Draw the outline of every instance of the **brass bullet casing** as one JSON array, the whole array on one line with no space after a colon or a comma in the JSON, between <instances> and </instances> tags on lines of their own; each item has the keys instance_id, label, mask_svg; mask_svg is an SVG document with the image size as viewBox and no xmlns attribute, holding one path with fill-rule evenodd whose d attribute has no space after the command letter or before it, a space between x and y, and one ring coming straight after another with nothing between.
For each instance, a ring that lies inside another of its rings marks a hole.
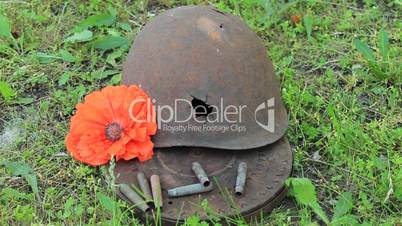
<instances>
[{"instance_id":1,"label":"brass bullet casing","mask_svg":"<svg viewBox=\"0 0 402 226\"><path fill-rule=\"evenodd\" d=\"M210 185L210 181L207 175L203 169L200 163L196 162L193 162L192 165L192 169L195 174L197 177L199 181L203 186L208 187Z\"/></svg>"},{"instance_id":2,"label":"brass bullet casing","mask_svg":"<svg viewBox=\"0 0 402 226\"><path fill-rule=\"evenodd\" d=\"M150 188L149 183L144 173L142 172L138 172L137 175L137 180L138 182L146 202L148 203L148 204L152 202L153 198L152 197L151 189Z\"/></svg>"},{"instance_id":3,"label":"brass bullet casing","mask_svg":"<svg viewBox=\"0 0 402 226\"><path fill-rule=\"evenodd\" d=\"M142 198L128 185L126 184L120 184L119 187L121 193L125 195L126 198L132 202L135 206L141 210L141 211L146 212L150 210L150 208Z\"/></svg>"},{"instance_id":4,"label":"brass bullet casing","mask_svg":"<svg viewBox=\"0 0 402 226\"><path fill-rule=\"evenodd\" d=\"M156 208L162 208L163 204L161 186L160 181L160 177L157 175L152 175L150 178L152 194L155 207Z\"/></svg>"},{"instance_id":5,"label":"brass bullet casing","mask_svg":"<svg viewBox=\"0 0 402 226\"><path fill-rule=\"evenodd\" d=\"M236 195L241 195L244 193L244 189L247 175L247 164L244 162L240 162L238 166L237 176L236 181L235 191Z\"/></svg>"},{"instance_id":6,"label":"brass bullet casing","mask_svg":"<svg viewBox=\"0 0 402 226\"><path fill-rule=\"evenodd\" d=\"M212 191L213 189L212 183L207 186L202 185L204 184L198 183L197 184L193 184L174 188L168 190L168 196L171 197L179 197L189 195L202 193Z\"/></svg>"}]
</instances>

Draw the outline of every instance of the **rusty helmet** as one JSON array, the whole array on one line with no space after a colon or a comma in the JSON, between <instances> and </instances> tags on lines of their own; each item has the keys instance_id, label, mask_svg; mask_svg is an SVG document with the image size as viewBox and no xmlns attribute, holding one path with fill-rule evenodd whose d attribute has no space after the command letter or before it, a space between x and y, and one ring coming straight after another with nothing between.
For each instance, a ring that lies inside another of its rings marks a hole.
<instances>
[{"instance_id":1,"label":"rusty helmet","mask_svg":"<svg viewBox=\"0 0 402 226\"><path fill-rule=\"evenodd\" d=\"M127 85L134 84L140 85L155 101L159 130L153 138L156 147L154 158L144 163L134 160L117 162L115 170L117 183L139 185L135 175L142 171L148 177L155 174L160 175L163 197L163 209L161 213L163 224L174 225L178 222L182 222L197 211L203 219L208 219L208 214L201 211L193 204L199 202L199 196L168 197L166 189L188 184L199 183L191 168L192 163L196 161L202 164L208 175L216 179L215 183L229 191L235 183L236 175L236 166L243 162L248 164L247 192L240 196L235 195L232 200L242 215L249 219L260 215L261 211L268 212L283 199L286 193L284 183L291 173L293 155L289 143L284 134L288 125L287 114L280 96L280 89L271 63L261 40L238 18L208 6L185 6L168 10L156 17L144 27L135 40L124 66L122 83ZM221 193L221 189L215 189L202 195L208 200L208 205L222 215L234 216L237 212ZM118 196L128 201L124 195L117 191Z\"/></svg>"},{"instance_id":2,"label":"rusty helmet","mask_svg":"<svg viewBox=\"0 0 402 226\"><path fill-rule=\"evenodd\" d=\"M123 71L123 84L138 84L155 100L158 122L160 128L154 138L155 147L172 147L176 146L201 147L224 149L248 149L265 146L275 142L283 136L288 125L286 110L280 96L280 85L276 79L273 67L262 41L247 25L238 18L208 6L185 6L165 11L147 24L137 36L126 60ZM176 130L180 125L187 128L184 134ZM158 106L174 106L174 112L170 111ZM173 112L176 120L168 120ZM223 132L224 127L232 133Z\"/></svg>"}]
</instances>

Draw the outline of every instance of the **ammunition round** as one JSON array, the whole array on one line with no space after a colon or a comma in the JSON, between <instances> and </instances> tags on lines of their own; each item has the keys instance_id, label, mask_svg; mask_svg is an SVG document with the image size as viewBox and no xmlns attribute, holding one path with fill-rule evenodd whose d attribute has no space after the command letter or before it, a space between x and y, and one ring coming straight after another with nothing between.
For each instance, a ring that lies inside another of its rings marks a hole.
<instances>
[{"instance_id":1,"label":"ammunition round","mask_svg":"<svg viewBox=\"0 0 402 226\"><path fill-rule=\"evenodd\" d=\"M148 203L148 204L152 202L153 198L152 197L151 189L150 188L149 183L144 173L142 172L138 172L137 176L137 180L138 182L146 202Z\"/></svg>"},{"instance_id":2,"label":"ammunition round","mask_svg":"<svg viewBox=\"0 0 402 226\"><path fill-rule=\"evenodd\" d=\"M153 175L150 177L152 194L154 202L155 208L162 208L163 204L161 186L160 181L160 177L157 175Z\"/></svg>"},{"instance_id":3,"label":"ammunition round","mask_svg":"<svg viewBox=\"0 0 402 226\"><path fill-rule=\"evenodd\" d=\"M168 196L171 197L179 197L187 195L197 194L206 192L214 190L213 189L212 183L207 186L202 185L204 184L198 183L197 184L193 184L174 188L168 190Z\"/></svg>"},{"instance_id":4,"label":"ammunition round","mask_svg":"<svg viewBox=\"0 0 402 226\"><path fill-rule=\"evenodd\" d=\"M142 198L128 185L126 184L120 184L119 187L120 191L125 195L127 199L131 201L135 206L141 210L141 211L146 212L150 210L150 208Z\"/></svg>"},{"instance_id":5,"label":"ammunition round","mask_svg":"<svg viewBox=\"0 0 402 226\"><path fill-rule=\"evenodd\" d=\"M247 175L247 164L244 162L240 162L238 168L237 177L236 179L235 194L240 196L241 195L244 193L244 189Z\"/></svg>"},{"instance_id":6,"label":"ammunition round","mask_svg":"<svg viewBox=\"0 0 402 226\"><path fill-rule=\"evenodd\" d=\"M207 175L202 167L200 163L196 162L193 162L192 165L192 169L195 174L197 177L199 181L203 186L208 187L210 185L210 181Z\"/></svg>"}]
</instances>

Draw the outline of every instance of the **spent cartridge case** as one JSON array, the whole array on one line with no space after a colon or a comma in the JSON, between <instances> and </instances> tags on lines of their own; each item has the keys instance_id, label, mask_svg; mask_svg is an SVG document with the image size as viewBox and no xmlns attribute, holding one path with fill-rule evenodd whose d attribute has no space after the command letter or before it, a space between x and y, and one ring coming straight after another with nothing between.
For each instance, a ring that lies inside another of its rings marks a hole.
<instances>
[{"instance_id":1,"label":"spent cartridge case","mask_svg":"<svg viewBox=\"0 0 402 226\"><path fill-rule=\"evenodd\" d=\"M235 191L236 195L241 195L244 193L244 189L247 175L247 164L244 162L240 162L238 166L237 176L236 181Z\"/></svg>"},{"instance_id":2,"label":"spent cartridge case","mask_svg":"<svg viewBox=\"0 0 402 226\"><path fill-rule=\"evenodd\" d=\"M200 163L196 162L193 162L192 165L192 169L195 174L197 177L200 183L206 187L208 187L210 185L210 181L207 175L202 167Z\"/></svg>"},{"instance_id":3,"label":"spent cartridge case","mask_svg":"<svg viewBox=\"0 0 402 226\"><path fill-rule=\"evenodd\" d=\"M141 189L143 196L144 197L146 202L149 203L153 200L151 191L148 180L143 172L138 172L137 176L137 180Z\"/></svg>"},{"instance_id":4,"label":"spent cartridge case","mask_svg":"<svg viewBox=\"0 0 402 226\"><path fill-rule=\"evenodd\" d=\"M142 211L145 212L146 212L151 209L150 208L142 198L128 185L126 184L120 184L119 187L120 191L124 194L127 199L131 201L134 205Z\"/></svg>"},{"instance_id":5,"label":"spent cartridge case","mask_svg":"<svg viewBox=\"0 0 402 226\"><path fill-rule=\"evenodd\" d=\"M174 188L168 190L168 196L171 197L179 197L189 195L202 193L212 191L213 189L212 183L207 186L202 185L204 184L198 183L197 184L193 184Z\"/></svg>"},{"instance_id":6,"label":"spent cartridge case","mask_svg":"<svg viewBox=\"0 0 402 226\"><path fill-rule=\"evenodd\" d=\"M162 193L160 181L160 177L157 175L153 175L150 177L152 194L155 207L156 208L160 208L163 206Z\"/></svg>"}]
</instances>

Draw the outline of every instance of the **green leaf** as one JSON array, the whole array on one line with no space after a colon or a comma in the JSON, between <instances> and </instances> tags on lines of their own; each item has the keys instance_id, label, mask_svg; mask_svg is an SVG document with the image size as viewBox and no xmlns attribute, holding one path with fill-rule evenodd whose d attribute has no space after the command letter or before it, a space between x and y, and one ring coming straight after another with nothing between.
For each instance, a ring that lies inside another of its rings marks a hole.
<instances>
[{"instance_id":1,"label":"green leaf","mask_svg":"<svg viewBox=\"0 0 402 226\"><path fill-rule=\"evenodd\" d=\"M74 43L79 42L83 42L87 41L92 40L93 36L92 32L88 30L82 30L84 31L74 33L73 35L65 39L65 42L69 42Z\"/></svg>"},{"instance_id":2,"label":"green leaf","mask_svg":"<svg viewBox=\"0 0 402 226\"><path fill-rule=\"evenodd\" d=\"M119 49L118 49L109 54L106 60L106 62L112 65L113 66L117 66L116 59L120 58L123 54L125 51L125 50L121 48Z\"/></svg>"},{"instance_id":3,"label":"green leaf","mask_svg":"<svg viewBox=\"0 0 402 226\"><path fill-rule=\"evenodd\" d=\"M348 214L350 215L345 215L336 219L333 219L331 222L331 226L346 226L344 225L353 226L362 226L365 224L359 224L357 219L356 216L352 215Z\"/></svg>"},{"instance_id":4,"label":"green leaf","mask_svg":"<svg viewBox=\"0 0 402 226\"><path fill-rule=\"evenodd\" d=\"M131 32L131 28L130 24L126 23L121 23L119 24L118 24L120 28L121 28L126 31Z\"/></svg>"},{"instance_id":5,"label":"green leaf","mask_svg":"<svg viewBox=\"0 0 402 226\"><path fill-rule=\"evenodd\" d=\"M199 225L201 220L197 215L193 215L189 217L188 217L185 222L185 225L188 226L186 225L190 226Z\"/></svg>"},{"instance_id":6,"label":"green leaf","mask_svg":"<svg viewBox=\"0 0 402 226\"><path fill-rule=\"evenodd\" d=\"M10 172L13 176L21 176L25 178L28 183L31 187L32 191L37 195L39 191L37 181L36 175L32 168L27 164L26 163L14 162L2 162L4 163L0 163L0 165L4 165Z\"/></svg>"},{"instance_id":7,"label":"green leaf","mask_svg":"<svg viewBox=\"0 0 402 226\"><path fill-rule=\"evenodd\" d=\"M109 82L108 85L117 85L121 83L121 78L122 78L121 74L117 74L113 76Z\"/></svg>"},{"instance_id":8,"label":"green leaf","mask_svg":"<svg viewBox=\"0 0 402 226\"><path fill-rule=\"evenodd\" d=\"M308 178L290 178L287 183L290 188L291 188L289 192L295 198L297 202L304 205L308 205L312 203L317 202L316 194L314 185L312 183Z\"/></svg>"},{"instance_id":9,"label":"green leaf","mask_svg":"<svg viewBox=\"0 0 402 226\"><path fill-rule=\"evenodd\" d=\"M0 192L0 200L7 201L11 199L19 199L28 200L32 200L33 197L32 194L26 194L19 191L15 189L8 187L4 187Z\"/></svg>"},{"instance_id":10,"label":"green leaf","mask_svg":"<svg viewBox=\"0 0 402 226\"><path fill-rule=\"evenodd\" d=\"M289 187L289 195L293 196L299 204L306 206L308 206L327 224L329 224L329 221L325 213L321 208L317 201L317 199L314 185L312 183L308 178L289 178L286 182L287 187Z\"/></svg>"},{"instance_id":11,"label":"green leaf","mask_svg":"<svg viewBox=\"0 0 402 226\"><path fill-rule=\"evenodd\" d=\"M121 214L121 211L116 202L112 199L104 194L100 192L97 195L98 200L99 200L102 207L109 211L111 213Z\"/></svg>"},{"instance_id":12,"label":"green leaf","mask_svg":"<svg viewBox=\"0 0 402 226\"><path fill-rule=\"evenodd\" d=\"M29 185L30 185L33 192L33 193L38 194L39 190L38 187L36 174L32 173L33 174L25 174L20 176L22 176L26 179Z\"/></svg>"},{"instance_id":13,"label":"green leaf","mask_svg":"<svg viewBox=\"0 0 402 226\"><path fill-rule=\"evenodd\" d=\"M115 70L105 70L107 71L102 70L98 70L96 71L95 71L91 73L91 77L92 77L99 80L109 77L110 75L114 75L119 73L119 71Z\"/></svg>"},{"instance_id":14,"label":"green leaf","mask_svg":"<svg viewBox=\"0 0 402 226\"><path fill-rule=\"evenodd\" d=\"M352 195L350 192L344 192L339 197L334 210L333 220L337 219L343 216L351 210L353 206L353 202Z\"/></svg>"},{"instance_id":15,"label":"green leaf","mask_svg":"<svg viewBox=\"0 0 402 226\"><path fill-rule=\"evenodd\" d=\"M68 72L66 72L62 74L58 82L58 85L61 86L65 85L70 78L70 73Z\"/></svg>"},{"instance_id":16,"label":"green leaf","mask_svg":"<svg viewBox=\"0 0 402 226\"><path fill-rule=\"evenodd\" d=\"M0 16L0 36L2 36L6 38L12 38L11 30L11 26L9 21L8 18L1 15Z\"/></svg>"},{"instance_id":17,"label":"green leaf","mask_svg":"<svg viewBox=\"0 0 402 226\"><path fill-rule=\"evenodd\" d=\"M23 96L22 98L18 98L15 102L14 100L14 103L22 105L26 105L31 103L34 102L34 98L26 97L24 98Z\"/></svg>"},{"instance_id":18,"label":"green leaf","mask_svg":"<svg viewBox=\"0 0 402 226\"><path fill-rule=\"evenodd\" d=\"M375 167L379 170L386 170L388 165L385 159L377 157L376 156L373 160L373 163Z\"/></svg>"},{"instance_id":19,"label":"green leaf","mask_svg":"<svg viewBox=\"0 0 402 226\"><path fill-rule=\"evenodd\" d=\"M388 52L389 44L388 35L384 29L381 29L379 35L379 44L380 52L384 61L385 60L388 58Z\"/></svg>"},{"instance_id":20,"label":"green leaf","mask_svg":"<svg viewBox=\"0 0 402 226\"><path fill-rule=\"evenodd\" d=\"M15 92L14 91L7 82L1 81L0 82L0 93L3 98L7 101L9 101L15 96Z\"/></svg>"},{"instance_id":21,"label":"green leaf","mask_svg":"<svg viewBox=\"0 0 402 226\"><path fill-rule=\"evenodd\" d=\"M79 217L82 216L83 212L84 214L84 208L82 204L77 204L75 208L74 207L74 211L75 215Z\"/></svg>"},{"instance_id":22,"label":"green leaf","mask_svg":"<svg viewBox=\"0 0 402 226\"><path fill-rule=\"evenodd\" d=\"M0 39L0 53L5 52L5 50L9 49L10 48L8 44L3 44Z\"/></svg>"},{"instance_id":23,"label":"green leaf","mask_svg":"<svg viewBox=\"0 0 402 226\"><path fill-rule=\"evenodd\" d=\"M127 46L129 43L127 39L123 37L115 36L108 36L101 38L93 42L93 47L97 49L103 50L107 50L116 48L124 46Z\"/></svg>"},{"instance_id":24,"label":"green leaf","mask_svg":"<svg viewBox=\"0 0 402 226\"><path fill-rule=\"evenodd\" d=\"M357 49L363 56L367 61L375 61L375 57L372 50L369 48L367 44L363 42L358 39L353 40L354 44Z\"/></svg>"},{"instance_id":25,"label":"green leaf","mask_svg":"<svg viewBox=\"0 0 402 226\"><path fill-rule=\"evenodd\" d=\"M64 211L66 212L70 210L75 205L76 201L74 198L70 197L66 200L66 201L64 205Z\"/></svg>"},{"instance_id":26,"label":"green leaf","mask_svg":"<svg viewBox=\"0 0 402 226\"><path fill-rule=\"evenodd\" d=\"M95 15L88 17L80 22L75 28L74 30L77 31L79 31L93 27L109 26L116 22L116 17L115 15L105 14L97 14L99 15Z\"/></svg>"},{"instance_id":27,"label":"green leaf","mask_svg":"<svg viewBox=\"0 0 402 226\"><path fill-rule=\"evenodd\" d=\"M329 220L325 213L317 202L313 203L309 204L309 205L312 209L317 215L320 218L328 225L330 221Z\"/></svg>"},{"instance_id":28,"label":"green leaf","mask_svg":"<svg viewBox=\"0 0 402 226\"><path fill-rule=\"evenodd\" d=\"M310 38L311 38L313 23L313 21L311 17L307 15L303 17L303 21L305 29L306 29L307 37Z\"/></svg>"},{"instance_id":29,"label":"green leaf","mask_svg":"<svg viewBox=\"0 0 402 226\"><path fill-rule=\"evenodd\" d=\"M39 61L39 63L43 64L47 64L52 62L57 59L59 59L59 57L52 55L41 52L39 52L32 55Z\"/></svg>"},{"instance_id":30,"label":"green leaf","mask_svg":"<svg viewBox=\"0 0 402 226\"><path fill-rule=\"evenodd\" d=\"M68 62L75 62L75 57L69 52L67 50L61 49L59 52L60 55L63 60L63 61Z\"/></svg>"}]
</instances>

